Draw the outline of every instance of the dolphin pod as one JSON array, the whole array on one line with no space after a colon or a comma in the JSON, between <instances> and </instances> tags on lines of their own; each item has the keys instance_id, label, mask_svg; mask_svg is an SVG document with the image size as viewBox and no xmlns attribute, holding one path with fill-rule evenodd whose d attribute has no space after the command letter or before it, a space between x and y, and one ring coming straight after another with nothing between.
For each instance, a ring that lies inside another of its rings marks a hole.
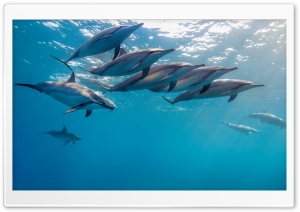
<instances>
[{"instance_id":1,"label":"dolphin pod","mask_svg":"<svg viewBox=\"0 0 300 212\"><path fill-rule=\"evenodd\" d=\"M254 113L247 116L246 118L252 118L259 119L260 121L260 123L265 123L277 126L282 129L282 128L286 128L286 121L283 120L283 119L276 116L272 114L268 113L264 111L265 112L258 113Z\"/></svg>"},{"instance_id":2,"label":"dolphin pod","mask_svg":"<svg viewBox=\"0 0 300 212\"><path fill-rule=\"evenodd\" d=\"M67 145L68 143L73 142L74 145L76 141L81 140L82 140L82 139L72 133L68 132L66 127L64 126L62 130L52 130L48 132L43 133L46 134L48 134L64 142L66 142L62 145Z\"/></svg>"},{"instance_id":3,"label":"dolphin pod","mask_svg":"<svg viewBox=\"0 0 300 212\"><path fill-rule=\"evenodd\" d=\"M113 110L117 107L112 101L106 98L95 93L108 91L112 92L119 91L123 92L127 91L147 89L155 93L163 92L168 93L181 92L176 96L174 100L170 100L163 96L166 101L172 104L182 101L197 99L212 98L229 96L228 102L233 101L239 93L257 87L261 87L265 84L256 84L249 81L237 79L217 79L224 75L237 69L237 67L227 68L220 66L206 66L202 64L195 65L187 62L169 62L165 64L154 64L164 56L176 50L172 48L165 49L159 48L140 49L127 53L120 45L126 39L136 30L144 24L142 23L130 26L114 26L103 30L86 41L65 60L52 56L54 58L65 65L72 70L68 63L69 61L83 57L96 55L114 49L114 53L113 60L100 67L94 68L89 70L82 67L78 67L87 71L95 77L88 77L81 75L76 76L85 87L80 85L75 82L75 75L74 71L66 82L57 82L51 81L41 82L35 85L18 83L14 85L29 87L44 93L50 96L60 102L70 107L64 114L80 110L86 110L85 117L89 117L94 109L108 109ZM286 125L285 121L271 114L263 113L253 113L247 117L260 119L261 122L276 125L282 128ZM65 127L60 131L53 130L45 133L65 142L64 145L81 139L71 133L70 134ZM240 124L224 123L225 125L237 131L248 134L260 132L253 128ZM97 78L107 76L112 77L132 75L123 81L113 85L107 83Z\"/></svg>"},{"instance_id":4,"label":"dolphin pod","mask_svg":"<svg viewBox=\"0 0 300 212\"><path fill-rule=\"evenodd\" d=\"M144 73L140 72L130 77L124 81L112 86L107 90L112 91L123 91L136 90L147 89L164 84L170 84L171 88L176 85L177 78L185 74L198 67L204 66L204 64L197 65L193 65L189 63L177 62L173 63L165 64L153 66L151 67L147 76L143 79L143 74Z\"/></svg>"},{"instance_id":5,"label":"dolphin pod","mask_svg":"<svg viewBox=\"0 0 300 212\"><path fill-rule=\"evenodd\" d=\"M112 110L116 107L114 103L110 100L99 96L85 87L78 85L75 81L75 75L73 71L68 81L64 82L57 82L51 81L41 82L35 85L31 84L22 84L18 83L14 85L29 87L44 93L52 97L58 101L72 108L65 112L65 114L79 110L86 110L86 117L91 116L92 110L97 109L108 109Z\"/></svg>"},{"instance_id":6,"label":"dolphin pod","mask_svg":"<svg viewBox=\"0 0 300 212\"><path fill-rule=\"evenodd\" d=\"M224 122L222 123L224 124L230 128L239 132L246 133L244 134L251 135L253 133L259 133L261 132L257 130L248 126L247 126L240 124L236 124Z\"/></svg>"},{"instance_id":7,"label":"dolphin pod","mask_svg":"<svg viewBox=\"0 0 300 212\"><path fill-rule=\"evenodd\" d=\"M125 39L129 37L132 33L143 25L143 23L142 23L130 26L123 25L111 27L101 31L83 43L78 49L74 51L68 59L64 60L58 58L54 56L52 56L52 57L66 65L68 68L72 70L68 63L71 60L83 57L90 56L98 54L103 53L112 49L115 49L113 60L117 57L120 51L120 45Z\"/></svg>"},{"instance_id":8,"label":"dolphin pod","mask_svg":"<svg viewBox=\"0 0 300 212\"><path fill-rule=\"evenodd\" d=\"M206 92L202 92L202 88L201 88L185 91L181 93L172 101L168 99L163 96L163 98L167 101L172 104L174 104L181 101L186 101L194 99L198 99L211 98L219 97L230 96L228 102L232 101L237 97L238 93L251 89L251 88L260 87L264 86L264 84L255 84L252 82L244 80L232 79L219 79L211 82L211 84L209 88Z\"/></svg>"},{"instance_id":9,"label":"dolphin pod","mask_svg":"<svg viewBox=\"0 0 300 212\"><path fill-rule=\"evenodd\" d=\"M93 74L101 76L122 76L132 74L141 71L143 71L142 78L144 78L148 75L150 68L151 65L165 55L175 50L173 49L163 50L164 49L154 48L156 49L151 49L139 50L131 52L126 54L126 53L122 55L116 59L102 66L91 70L86 70Z\"/></svg>"}]
</instances>

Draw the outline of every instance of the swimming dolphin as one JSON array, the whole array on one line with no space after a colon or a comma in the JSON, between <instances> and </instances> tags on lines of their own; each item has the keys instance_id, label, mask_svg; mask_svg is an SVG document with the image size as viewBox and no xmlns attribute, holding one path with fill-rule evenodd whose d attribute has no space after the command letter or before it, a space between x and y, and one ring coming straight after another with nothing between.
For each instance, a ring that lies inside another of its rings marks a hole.
<instances>
[{"instance_id":1,"label":"swimming dolphin","mask_svg":"<svg viewBox=\"0 0 300 212\"><path fill-rule=\"evenodd\" d=\"M58 131L54 130L48 131L50 132L46 132L43 134L48 134L60 140L65 142L64 145L69 144L67 143L73 142L74 145L76 141L81 140L82 140L82 139L72 133L68 132L66 127L64 125L63 129Z\"/></svg>"},{"instance_id":2,"label":"swimming dolphin","mask_svg":"<svg viewBox=\"0 0 300 212\"><path fill-rule=\"evenodd\" d=\"M235 130L246 134L249 135L253 133L259 133L261 132L257 130L248 126L247 126L240 124L235 124L223 122L224 124L230 128Z\"/></svg>"},{"instance_id":3,"label":"swimming dolphin","mask_svg":"<svg viewBox=\"0 0 300 212\"><path fill-rule=\"evenodd\" d=\"M211 82L216 79L227 73L237 69L237 67L229 68L225 68L221 66L213 66L211 67L202 67L194 69L177 79L177 82L174 88L171 87L171 84L167 84L149 89L150 90L154 92L176 92L195 89L204 87L203 88L201 92L203 93L207 91L209 89L210 85Z\"/></svg>"},{"instance_id":4,"label":"swimming dolphin","mask_svg":"<svg viewBox=\"0 0 300 212\"><path fill-rule=\"evenodd\" d=\"M255 118L260 119L260 123L266 123L280 127L282 130L282 128L286 128L286 121L283 120L283 119L276 116L272 114L268 113L264 111L265 112L259 113L255 113L251 114L245 118Z\"/></svg>"},{"instance_id":5,"label":"swimming dolphin","mask_svg":"<svg viewBox=\"0 0 300 212\"><path fill-rule=\"evenodd\" d=\"M112 101L105 99L99 96L85 87L81 86L75 82L75 75L73 71L68 81L64 82L60 82L48 81L39 83L35 85L31 84L16 84L14 85L24 86L35 89L41 92L43 92L52 97L58 101L72 108L65 112L65 114L68 113L73 112L77 110L86 110L86 117L90 116L93 109L102 109L104 108L112 110L116 107Z\"/></svg>"},{"instance_id":6,"label":"swimming dolphin","mask_svg":"<svg viewBox=\"0 0 300 212\"><path fill-rule=\"evenodd\" d=\"M128 53L123 55L108 63L101 67L96 68L91 70L86 70L93 74L101 76L121 76L135 73L140 71L143 70L143 73L142 78L146 77L150 69L150 66L155 62L165 55L175 50L173 49L163 50L164 49L154 48L156 49L151 49L139 50Z\"/></svg>"},{"instance_id":7,"label":"swimming dolphin","mask_svg":"<svg viewBox=\"0 0 300 212\"><path fill-rule=\"evenodd\" d=\"M53 56L52 57L66 65L68 68L72 70L70 67L67 63L72 60L78 58L95 55L98 54L108 51L114 48L115 50L113 60L118 56L120 49L120 45L125 39L129 37L132 33L143 25L143 23L138 24L130 26L128 25L124 25L111 27L104 30L98 33L89 39L85 42L74 52L71 55L67 60L63 60Z\"/></svg>"},{"instance_id":8,"label":"swimming dolphin","mask_svg":"<svg viewBox=\"0 0 300 212\"><path fill-rule=\"evenodd\" d=\"M92 90L98 91L104 93L107 91L107 87L111 86L107 83L101 80L95 75L95 77L91 78L92 77L87 77L83 75L78 75L77 73L76 78L80 80L80 83L89 88Z\"/></svg>"},{"instance_id":9,"label":"swimming dolphin","mask_svg":"<svg viewBox=\"0 0 300 212\"><path fill-rule=\"evenodd\" d=\"M232 101L237 97L238 93L245 91L252 88L264 86L264 84L255 84L252 82L244 80L234 79L218 79L213 81L207 91L203 93L201 88L185 91L181 93L172 101L164 97L163 98L167 101L172 104L174 104L181 101L185 101L193 99L197 99L210 98L219 97L230 96L228 102Z\"/></svg>"},{"instance_id":10,"label":"swimming dolphin","mask_svg":"<svg viewBox=\"0 0 300 212\"><path fill-rule=\"evenodd\" d=\"M130 77L124 81L109 88L109 91L123 91L134 90L147 89L156 86L168 84L171 87L175 86L178 78L194 69L199 67L204 66L204 64L198 65L193 65L189 63L179 62L175 62L173 63L158 65L151 67L147 76L143 79L143 73L139 72L134 75Z\"/></svg>"}]
</instances>

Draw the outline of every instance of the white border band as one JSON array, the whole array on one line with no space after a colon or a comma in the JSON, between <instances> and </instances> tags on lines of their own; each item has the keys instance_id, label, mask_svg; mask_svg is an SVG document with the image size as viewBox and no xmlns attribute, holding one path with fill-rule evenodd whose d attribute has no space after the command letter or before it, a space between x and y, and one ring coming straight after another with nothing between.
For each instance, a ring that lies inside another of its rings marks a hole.
<instances>
[{"instance_id":1,"label":"white border band","mask_svg":"<svg viewBox=\"0 0 300 212\"><path fill-rule=\"evenodd\" d=\"M294 203L294 6L290 4L269 5L263 4L259 5L255 4L243 5L231 4L227 5L221 4L212 5L204 4L74 4L70 5L64 4L11 4L4 7L4 30L4 84L4 130L4 134L5 190L5 206L12 207L52 206L71 207L86 207L90 206L115 207L147 206L154 207L209 207L229 207L233 206L270 207L291 207ZM287 19L287 25L287 145L287 191L281 191L12 191L12 184L12 21L18 19L131 19L252 19Z\"/></svg>"}]
</instances>

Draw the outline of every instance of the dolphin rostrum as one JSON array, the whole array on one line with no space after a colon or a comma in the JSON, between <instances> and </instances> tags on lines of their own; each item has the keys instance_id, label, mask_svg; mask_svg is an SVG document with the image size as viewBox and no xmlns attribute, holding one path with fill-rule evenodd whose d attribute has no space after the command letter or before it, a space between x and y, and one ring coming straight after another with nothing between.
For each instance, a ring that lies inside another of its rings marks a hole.
<instances>
[{"instance_id":1,"label":"dolphin rostrum","mask_svg":"<svg viewBox=\"0 0 300 212\"><path fill-rule=\"evenodd\" d=\"M166 84L149 89L150 90L154 92L176 92L195 89L204 87L203 88L201 92L203 93L208 90L209 87L211 82L216 79L227 73L237 69L237 67L229 68L225 68L221 66L214 66L210 67L201 67L194 69L180 77L177 81L176 85L173 89L170 84Z\"/></svg>"},{"instance_id":2,"label":"dolphin rostrum","mask_svg":"<svg viewBox=\"0 0 300 212\"><path fill-rule=\"evenodd\" d=\"M247 126L240 124L236 124L223 122L224 124L230 128L235 130L246 134L249 135L253 133L258 133L261 132L257 130L248 126Z\"/></svg>"},{"instance_id":3,"label":"dolphin rostrum","mask_svg":"<svg viewBox=\"0 0 300 212\"><path fill-rule=\"evenodd\" d=\"M116 107L114 103L110 100L101 97L96 94L85 87L81 86L75 82L75 75L73 71L68 81L64 82L60 82L50 81L42 82L35 85L31 84L14 84L16 85L23 86L35 89L48 95L52 97L58 101L72 108L65 112L65 114L68 113L73 112L77 110L86 110L86 117L90 116L93 109L100 109L104 108L112 110Z\"/></svg>"},{"instance_id":4,"label":"dolphin rostrum","mask_svg":"<svg viewBox=\"0 0 300 212\"><path fill-rule=\"evenodd\" d=\"M65 142L64 145L69 144L67 143L73 142L74 145L76 141L81 140L82 140L82 139L72 133L68 132L66 127L64 126L62 130L52 130L48 132L43 133L46 134L48 134L60 140Z\"/></svg>"},{"instance_id":5,"label":"dolphin rostrum","mask_svg":"<svg viewBox=\"0 0 300 212\"><path fill-rule=\"evenodd\" d=\"M283 120L283 119L276 116L272 114L268 113L264 111L265 112L259 113L255 113L251 114L245 118L255 118L260 120L260 123L266 123L280 127L282 130L282 128L286 128L286 121Z\"/></svg>"},{"instance_id":6,"label":"dolphin rostrum","mask_svg":"<svg viewBox=\"0 0 300 212\"><path fill-rule=\"evenodd\" d=\"M175 86L178 78L194 69L199 67L204 66L204 64L198 65L193 65L189 63L179 62L172 63L153 66L151 67L147 76L143 79L143 73L139 72L124 81L119 83L109 88L109 91L123 91L134 90L147 89L158 86L168 84L168 87L172 87Z\"/></svg>"},{"instance_id":7,"label":"dolphin rostrum","mask_svg":"<svg viewBox=\"0 0 300 212\"><path fill-rule=\"evenodd\" d=\"M174 104L181 101L185 101L193 99L199 99L210 98L219 97L230 96L228 102L232 101L237 97L238 93L245 91L252 88L264 86L264 84L255 84L252 82L244 80L234 79L219 79L212 81L210 86L208 90L207 91L203 93L201 88L185 91L181 93L172 101L164 97L163 98L167 101L172 104Z\"/></svg>"},{"instance_id":8,"label":"dolphin rostrum","mask_svg":"<svg viewBox=\"0 0 300 212\"><path fill-rule=\"evenodd\" d=\"M71 55L68 59L64 60L58 58L53 56L52 57L66 65L68 68L72 70L68 64L67 63L72 60L78 58L95 55L98 54L108 51L112 49L115 49L113 60L114 59L118 56L120 50L120 46L122 42L132 34L132 33L143 25L143 23L138 24L130 26L128 25L124 25L111 27L104 30L98 33L86 41L74 52Z\"/></svg>"},{"instance_id":9,"label":"dolphin rostrum","mask_svg":"<svg viewBox=\"0 0 300 212\"><path fill-rule=\"evenodd\" d=\"M139 50L135 51L125 54L106 64L101 67L96 68L91 70L86 70L93 74L101 76L120 76L132 74L140 71L144 71L143 72L142 78L146 77L148 74L151 65L158 60L163 56L175 50L173 49L163 50L164 49L154 48L156 49L151 49Z\"/></svg>"}]
</instances>

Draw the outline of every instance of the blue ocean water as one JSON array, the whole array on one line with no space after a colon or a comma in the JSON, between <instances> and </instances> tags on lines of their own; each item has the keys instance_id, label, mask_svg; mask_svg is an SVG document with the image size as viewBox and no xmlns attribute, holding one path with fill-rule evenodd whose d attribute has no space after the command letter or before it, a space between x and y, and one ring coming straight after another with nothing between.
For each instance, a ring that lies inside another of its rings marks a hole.
<instances>
[{"instance_id":1,"label":"blue ocean water","mask_svg":"<svg viewBox=\"0 0 300 212\"><path fill-rule=\"evenodd\" d=\"M65 59L86 40L99 31L114 25L144 23L142 27L133 33L122 45L127 51L151 48L175 49L177 50L161 58L156 64L162 64L170 62L186 62L211 66L237 67L239 69L220 77L246 80L267 85L240 93L234 101L227 103L228 97L194 100L182 102L172 105L161 98L162 94L146 90L108 93L107 97L118 106L114 111L104 110L94 110L90 117L85 118L85 111L62 114L69 108L44 94L28 88L13 86L13 190L286 190L286 130L267 124L260 124L254 119L244 119L251 113L266 111L286 120L286 24L284 20L90 20L17 20L13 22L13 83L29 83L34 84L44 81L66 81L71 73L65 66L53 59L50 55ZM70 62L76 74L89 75L76 66L80 65L89 68L102 65L110 61L113 55L113 50L99 55L78 59ZM63 142L43 133L52 130L61 130L64 126L83 140L63 146ZM258 129L261 133L247 135L228 128L221 122L240 123ZM113 84L127 78L127 77L103 77L102 79ZM172 99L179 93L168 93L163 95Z\"/></svg>"}]
</instances>

